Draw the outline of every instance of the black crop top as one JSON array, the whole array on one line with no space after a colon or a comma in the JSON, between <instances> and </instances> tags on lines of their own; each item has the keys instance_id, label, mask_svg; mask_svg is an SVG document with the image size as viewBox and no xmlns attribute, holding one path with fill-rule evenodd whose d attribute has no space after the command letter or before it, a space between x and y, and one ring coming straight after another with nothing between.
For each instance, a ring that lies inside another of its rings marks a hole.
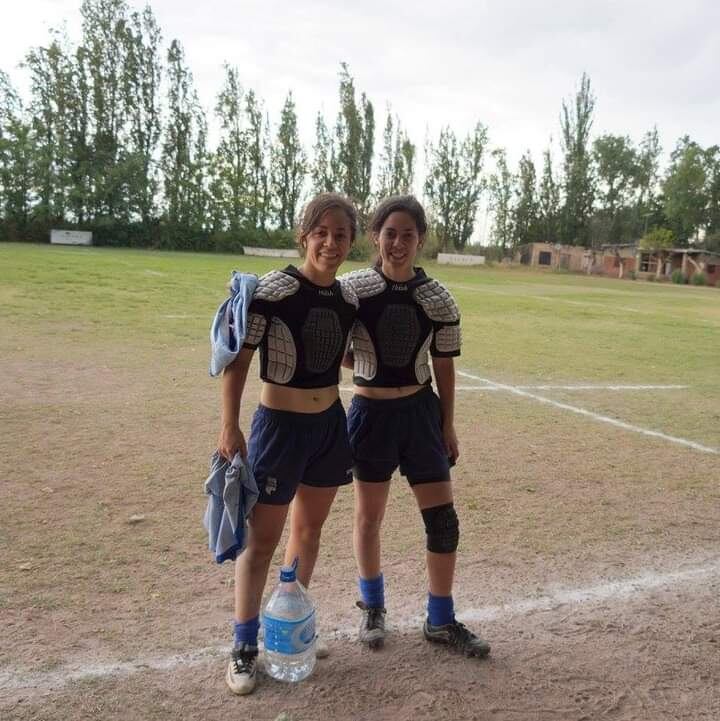
<instances>
[{"instance_id":1,"label":"black crop top","mask_svg":"<svg viewBox=\"0 0 720 721\"><path fill-rule=\"evenodd\" d=\"M244 347L260 349L261 379L267 382L299 388L317 388L335 385L339 382L341 362L348 344L350 330L357 312L358 300L350 285L336 281L329 288L315 285L301 274L294 266L290 265L282 271L274 270L261 277L248 310L247 327Z\"/></svg>"},{"instance_id":2,"label":"black crop top","mask_svg":"<svg viewBox=\"0 0 720 721\"><path fill-rule=\"evenodd\" d=\"M339 281L351 285L358 297L360 305L352 333L352 346L354 358L354 383L361 386L387 387L431 384L431 374L428 362L428 350L433 357L451 357L460 355L461 340L459 311L451 294L441 283L427 276L422 268L416 268L415 276L407 282L397 282L387 278L379 269L374 268L347 273Z\"/></svg>"}]
</instances>

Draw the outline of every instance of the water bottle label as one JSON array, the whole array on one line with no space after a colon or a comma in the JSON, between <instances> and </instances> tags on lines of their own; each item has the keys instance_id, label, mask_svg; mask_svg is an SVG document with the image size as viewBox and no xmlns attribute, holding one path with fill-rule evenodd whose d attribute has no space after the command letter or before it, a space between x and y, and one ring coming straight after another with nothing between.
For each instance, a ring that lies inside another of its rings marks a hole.
<instances>
[{"instance_id":1,"label":"water bottle label","mask_svg":"<svg viewBox=\"0 0 720 721\"><path fill-rule=\"evenodd\" d=\"M264 641L266 650L290 655L303 653L311 646L315 637L315 610L303 619L295 621L275 618L263 613L263 624L265 637Z\"/></svg>"}]
</instances>

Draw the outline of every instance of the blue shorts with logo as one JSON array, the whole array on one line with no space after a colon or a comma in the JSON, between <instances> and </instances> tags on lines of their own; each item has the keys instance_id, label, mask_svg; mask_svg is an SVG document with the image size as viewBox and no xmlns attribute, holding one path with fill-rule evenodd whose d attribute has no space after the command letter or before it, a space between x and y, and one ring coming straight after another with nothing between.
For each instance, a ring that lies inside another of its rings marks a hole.
<instances>
[{"instance_id":1,"label":"blue shorts with logo","mask_svg":"<svg viewBox=\"0 0 720 721\"><path fill-rule=\"evenodd\" d=\"M354 474L357 480L383 482L388 481L398 466L402 475L406 476L411 485L437 481L450 481L450 463L443 440L440 401L429 385L414 394L402 398L377 400L355 395L348 411L348 429L354 462Z\"/></svg>"},{"instance_id":2,"label":"blue shorts with logo","mask_svg":"<svg viewBox=\"0 0 720 721\"><path fill-rule=\"evenodd\" d=\"M339 398L332 406L319 413L301 413L276 410L260 405L253 416L248 446L248 457L259 491L258 503L284 505L291 502L300 483L316 487L335 487L352 482L352 457L348 440L346 414Z\"/></svg>"}]
</instances>

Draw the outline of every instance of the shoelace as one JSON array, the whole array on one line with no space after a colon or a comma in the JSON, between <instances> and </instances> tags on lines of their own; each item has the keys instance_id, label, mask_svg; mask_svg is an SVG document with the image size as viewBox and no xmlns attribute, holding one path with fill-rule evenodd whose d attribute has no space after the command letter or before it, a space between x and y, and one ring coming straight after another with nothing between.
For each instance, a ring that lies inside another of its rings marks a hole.
<instances>
[{"instance_id":1,"label":"shoelace","mask_svg":"<svg viewBox=\"0 0 720 721\"><path fill-rule=\"evenodd\" d=\"M356 605L367 614L367 625L368 629L380 628L384 628L384 619L385 609L381 607L373 607L367 606L363 601L358 601Z\"/></svg>"},{"instance_id":2,"label":"shoelace","mask_svg":"<svg viewBox=\"0 0 720 721\"><path fill-rule=\"evenodd\" d=\"M367 608L368 614L368 627L373 628L384 627L384 618L383 609L377 608Z\"/></svg>"},{"instance_id":3,"label":"shoelace","mask_svg":"<svg viewBox=\"0 0 720 721\"><path fill-rule=\"evenodd\" d=\"M252 673L256 658L256 654L246 653L241 652L233 656L234 667L236 674L248 673Z\"/></svg>"},{"instance_id":4,"label":"shoelace","mask_svg":"<svg viewBox=\"0 0 720 721\"><path fill-rule=\"evenodd\" d=\"M451 628L449 635L450 637L450 642L454 645L461 645L467 643L471 643L477 639L472 632L463 624L461 622L455 621Z\"/></svg>"}]
</instances>

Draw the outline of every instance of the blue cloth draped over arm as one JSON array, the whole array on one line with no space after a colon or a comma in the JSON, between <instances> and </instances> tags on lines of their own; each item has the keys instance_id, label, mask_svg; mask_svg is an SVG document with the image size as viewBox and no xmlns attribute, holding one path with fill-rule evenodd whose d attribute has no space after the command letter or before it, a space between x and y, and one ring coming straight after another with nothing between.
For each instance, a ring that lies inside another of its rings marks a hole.
<instances>
[{"instance_id":1,"label":"blue cloth draped over arm","mask_svg":"<svg viewBox=\"0 0 720 721\"><path fill-rule=\"evenodd\" d=\"M230 297L223 302L218 309L213 319L210 330L211 358L209 366L209 374L214 377L220 375L224 369L234 361L243 345L247 327L247 314L258 280L256 275L233 271L230 280Z\"/></svg>"},{"instance_id":2,"label":"blue cloth draped over arm","mask_svg":"<svg viewBox=\"0 0 720 721\"><path fill-rule=\"evenodd\" d=\"M229 461L215 451L211 458L209 475L205 482L204 489L208 499L207 506L203 522L208 534L208 544L218 564L228 559L234 560L247 544L247 519L258 497L258 489L251 469L238 453ZM221 304L214 317L210 328L211 356L209 370L210 376L217 376L236 359L246 335L248 310L258 281L257 276L233 271L229 282L230 297Z\"/></svg>"}]
</instances>

